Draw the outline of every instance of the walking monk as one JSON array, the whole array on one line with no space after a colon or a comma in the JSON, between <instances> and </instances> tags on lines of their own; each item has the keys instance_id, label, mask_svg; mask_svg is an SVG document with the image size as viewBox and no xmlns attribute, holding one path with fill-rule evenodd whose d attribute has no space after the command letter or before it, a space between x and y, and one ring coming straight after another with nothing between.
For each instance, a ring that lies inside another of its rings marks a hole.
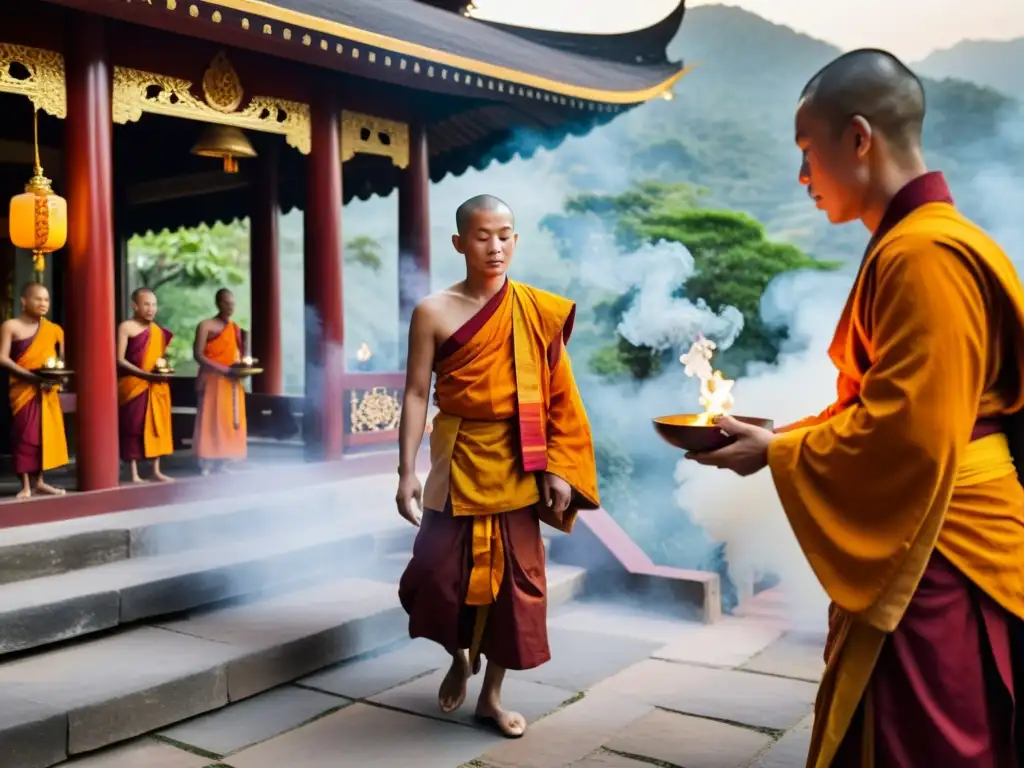
<instances>
[{"instance_id":1,"label":"walking monk","mask_svg":"<svg viewBox=\"0 0 1024 768\"><path fill-rule=\"evenodd\" d=\"M227 461L243 461L247 452L245 395L240 379L234 372L233 365L241 361L244 333L231 319L235 305L234 295L228 290L221 288L216 295L217 316L198 323L194 344L194 357L201 368L197 380L198 404L194 437L194 450L200 462L202 474L207 476L211 470L223 471Z\"/></svg>"},{"instance_id":2,"label":"walking monk","mask_svg":"<svg viewBox=\"0 0 1024 768\"><path fill-rule=\"evenodd\" d=\"M160 471L160 457L173 453L171 401L170 386L166 377L153 371L164 356L173 334L153 321L157 311L157 298L153 291L141 287L132 293L133 318L120 324L117 331L119 379L118 386L119 416L119 437L121 460L130 462L132 483L142 483L137 464L141 460L153 460L153 479L166 482L172 479Z\"/></svg>"},{"instance_id":3,"label":"walking monk","mask_svg":"<svg viewBox=\"0 0 1024 768\"><path fill-rule=\"evenodd\" d=\"M45 318L49 310L50 298L47 288L40 283L30 282L21 291L21 315L0 325L0 364L10 373L9 396L13 419L12 434L13 470L22 479L22 487L16 498L27 498L34 494L61 495L66 492L44 482L44 472L66 465L69 459L58 385L32 372L44 367L49 359L64 359L64 335L61 327Z\"/></svg>"},{"instance_id":4,"label":"walking monk","mask_svg":"<svg viewBox=\"0 0 1024 768\"><path fill-rule=\"evenodd\" d=\"M465 702L468 677L479 669L479 653L489 660L476 710L476 719L510 737L522 736L527 725L521 715L502 708L500 693L505 671L535 668L551 658L547 639L545 556L539 525L541 521L570 532L579 508L594 508L599 503L591 431L565 349L573 324L575 305L570 301L505 278L517 242L512 211L498 199L484 194L461 204L456 215L455 249L465 257L467 279L422 301L412 313L404 404L400 427L398 512L416 526L421 524L413 503L422 507L423 517L411 560L399 583L400 600L410 616L410 635L437 641L453 658L439 690L439 704L443 712L453 712ZM439 408L430 437L432 467L422 490L414 468L425 425L432 371L436 374L435 403Z\"/></svg>"},{"instance_id":5,"label":"walking monk","mask_svg":"<svg viewBox=\"0 0 1024 768\"><path fill-rule=\"evenodd\" d=\"M769 465L783 506L802 549L832 601L824 677L818 695L808 766L876 766L880 768L1016 768L1023 732L1013 733L1024 689L1015 686L1024 604L1024 496L1009 447L1020 445L1020 414L1024 401L1024 290L1011 262L995 242L957 211L942 174L928 171L920 149L925 99L920 81L888 53L868 50L845 54L819 72L805 88L796 112L796 141L804 157L799 177L813 199L834 224L860 219L873 235L828 353L839 371L837 400L823 412L775 435L725 418L721 426L738 439L733 445L695 460L747 474Z\"/></svg>"}]
</instances>

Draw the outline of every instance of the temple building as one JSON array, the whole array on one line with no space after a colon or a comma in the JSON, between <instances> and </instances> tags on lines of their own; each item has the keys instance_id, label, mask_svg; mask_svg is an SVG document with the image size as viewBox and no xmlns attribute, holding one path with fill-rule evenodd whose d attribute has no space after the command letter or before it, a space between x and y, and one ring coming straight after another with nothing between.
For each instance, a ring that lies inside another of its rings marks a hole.
<instances>
[{"instance_id":1,"label":"temple building","mask_svg":"<svg viewBox=\"0 0 1024 768\"><path fill-rule=\"evenodd\" d=\"M247 396L250 436L302 438L307 462L336 461L349 452L395 442L404 372L346 370L344 348L343 208L348 201L398 193L399 322L406 322L415 303L430 287L429 189L432 182L558 145L567 136L584 134L648 100L667 97L686 69L665 54L684 17L683 2L659 24L622 35L593 35L534 30L481 21L459 0L54 0L25 0L0 6L0 188L8 199L21 193L33 173L34 151L56 194L67 200L67 245L46 255L42 278L53 294L51 317L65 328L73 385L61 396L79 491L92 491L88 505L80 494L19 504L37 512L0 511L0 527L28 514L47 519L160 503L169 490L161 485L119 490L115 326L126 314L131 289L127 244L132 235L249 218L252 354L264 367ZM295 208L303 213L303 302L306 308L304 396L284 396L279 217ZM0 299L6 319L18 313L19 286L34 278L32 253L15 248L6 234L19 222L0 221ZM176 438L191 436L196 396L194 379L182 375L172 384ZM38 142L33 139L33 109L38 110Z\"/></svg>"}]
</instances>

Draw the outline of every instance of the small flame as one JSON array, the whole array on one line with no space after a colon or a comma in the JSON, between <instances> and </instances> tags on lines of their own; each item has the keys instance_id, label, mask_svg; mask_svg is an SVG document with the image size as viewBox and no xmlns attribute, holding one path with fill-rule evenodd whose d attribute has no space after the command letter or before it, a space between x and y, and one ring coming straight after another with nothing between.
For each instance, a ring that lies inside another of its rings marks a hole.
<instances>
[{"instance_id":1,"label":"small flame","mask_svg":"<svg viewBox=\"0 0 1024 768\"><path fill-rule=\"evenodd\" d=\"M53 369L57 367L57 361L56 357L52 357L47 358L45 362L44 367L48 369Z\"/></svg>"},{"instance_id":2,"label":"small flame","mask_svg":"<svg viewBox=\"0 0 1024 768\"><path fill-rule=\"evenodd\" d=\"M688 377L698 377L701 383L700 392L700 403L705 409L699 416L694 425L705 426L713 424L717 418L730 412L734 404L732 392L735 380L726 379L721 372L713 368L711 361L717 345L712 341L700 335L692 345L689 351L680 357L680 362L685 365L685 372Z\"/></svg>"},{"instance_id":3,"label":"small flame","mask_svg":"<svg viewBox=\"0 0 1024 768\"><path fill-rule=\"evenodd\" d=\"M362 342L357 352L356 356L358 362L363 363L367 362L371 359L373 354L371 349L366 342Z\"/></svg>"},{"instance_id":4,"label":"small flame","mask_svg":"<svg viewBox=\"0 0 1024 768\"><path fill-rule=\"evenodd\" d=\"M166 358L162 357L156 360L155 367L159 370L167 369L168 365Z\"/></svg>"}]
</instances>

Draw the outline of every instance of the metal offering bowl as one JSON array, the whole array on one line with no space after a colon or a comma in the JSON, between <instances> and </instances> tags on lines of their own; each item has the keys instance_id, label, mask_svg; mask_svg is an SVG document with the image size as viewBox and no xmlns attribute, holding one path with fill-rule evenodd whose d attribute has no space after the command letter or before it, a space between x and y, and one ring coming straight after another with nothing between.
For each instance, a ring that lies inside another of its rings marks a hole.
<instances>
[{"instance_id":1,"label":"metal offering bowl","mask_svg":"<svg viewBox=\"0 0 1024 768\"><path fill-rule=\"evenodd\" d=\"M54 381L62 381L74 376L74 371L65 368L45 367L31 371L42 378Z\"/></svg>"},{"instance_id":2,"label":"metal offering bowl","mask_svg":"<svg viewBox=\"0 0 1024 768\"><path fill-rule=\"evenodd\" d=\"M722 433L721 428L716 425L701 425L696 423L703 417L697 414L678 414L665 416L653 419L654 429L666 442L675 447L690 452L703 452L717 450L734 442L735 438ZM736 420L771 430L773 426L773 420L756 417L735 416L729 415Z\"/></svg>"},{"instance_id":3,"label":"metal offering bowl","mask_svg":"<svg viewBox=\"0 0 1024 768\"><path fill-rule=\"evenodd\" d=\"M259 367L247 366L239 364L235 364L230 367L236 375L245 377L250 376L254 376L262 373L263 369Z\"/></svg>"}]
</instances>

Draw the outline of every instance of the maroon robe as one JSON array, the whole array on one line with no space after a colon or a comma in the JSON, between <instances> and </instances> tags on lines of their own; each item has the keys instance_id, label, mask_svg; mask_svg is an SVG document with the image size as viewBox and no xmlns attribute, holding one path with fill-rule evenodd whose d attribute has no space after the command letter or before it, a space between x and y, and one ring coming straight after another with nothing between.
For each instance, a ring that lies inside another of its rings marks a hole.
<instances>
[{"instance_id":1,"label":"maroon robe","mask_svg":"<svg viewBox=\"0 0 1024 768\"><path fill-rule=\"evenodd\" d=\"M1021 744L1013 739L1021 709L1015 707L1015 677L1021 673L1022 649L1021 620L1004 610L935 549L901 622L885 641L873 671L866 695L871 701L875 768L1024 768L1024 754L1018 755ZM907 184L892 201L871 244L917 208L931 202L953 202L942 173L929 173ZM861 765L860 742L865 711L863 703L833 762L834 768L857 768ZM971 438L977 439L995 431L992 424L981 421Z\"/></svg>"},{"instance_id":2,"label":"maroon robe","mask_svg":"<svg viewBox=\"0 0 1024 768\"><path fill-rule=\"evenodd\" d=\"M144 444L146 414L150 395L149 390L123 404L119 404L119 441L120 457L122 461L140 461L146 459ZM126 361L137 367L141 367L149 342L151 330L148 328L137 335L128 339L125 355ZM167 329L161 328L164 335L165 350L173 337L173 333Z\"/></svg>"},{"instance_id":3,"label":"maroon robe","mask_svg":"<svg viewBox=\"0 0 1024 768\"><path fill-rule=\"evenodd\" d=\"M33 475L40 474L42 467L42 406L37 396L12 417L12 467L15 474L20 475L26 474ZM16 361L22 356L35 339L35 334L27 338L19 340L12 340L9 358Z\"/></svg>"}]
</instances>

